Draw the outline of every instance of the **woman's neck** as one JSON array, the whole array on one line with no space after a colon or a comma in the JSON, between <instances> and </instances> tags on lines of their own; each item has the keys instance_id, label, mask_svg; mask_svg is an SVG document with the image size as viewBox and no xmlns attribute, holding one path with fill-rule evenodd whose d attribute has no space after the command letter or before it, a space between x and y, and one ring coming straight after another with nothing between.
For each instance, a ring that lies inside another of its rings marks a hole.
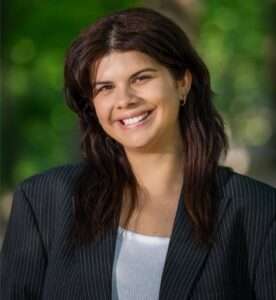
<instances>
[{"instance_id":1,"label":"woman's neck","mask_svg":"<svg viewBox=\"0 0 276 300\"><path fill-rule=\"evenodd\" d=\"M139 155L137 152L133 153L131 152L127 153L128 159L131 165L133 171L141 187L150 195L151 199L159 199L163 195L165 195L169 193L178 192L180 187L182 186L183 178L183 170L184 158L183 151L174 151L170 151L157 153L143 153Z\"/></svg>"}]
</instances>

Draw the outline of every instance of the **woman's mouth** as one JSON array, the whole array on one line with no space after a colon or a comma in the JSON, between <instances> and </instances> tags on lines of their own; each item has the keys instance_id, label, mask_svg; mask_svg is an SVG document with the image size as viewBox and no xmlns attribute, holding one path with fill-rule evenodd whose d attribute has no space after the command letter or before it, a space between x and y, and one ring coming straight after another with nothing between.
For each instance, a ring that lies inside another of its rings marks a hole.
<instances>
[{"instance_id":1,"label":"woman's mouth","mask_svg":"<svg viewBox=\"0 0 276 300\"><path fill-rule=\"evenodd\" d=\"M135 117L122 120L120 120L120 124L125 128L134 128L139 127L145 124L152 112L153 111L148 111L140 115Z\"/></svg>"}]
</instances>

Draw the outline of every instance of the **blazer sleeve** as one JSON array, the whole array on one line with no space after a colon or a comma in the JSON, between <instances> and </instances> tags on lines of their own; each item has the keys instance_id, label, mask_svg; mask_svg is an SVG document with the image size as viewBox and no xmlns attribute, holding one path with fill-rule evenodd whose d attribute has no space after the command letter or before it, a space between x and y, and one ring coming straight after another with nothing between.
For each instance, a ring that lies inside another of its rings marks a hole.
<instances>
[{"instance_id":1,"label":"blazer sleeve","mask_svg":"<svg viewBox=\"0 0 276 300\"><path fill-rule=\"evenodd\" d=\"M255 282L254 286L255 290L255 295L257 300L267 300L276 299L276 215L273 221L264 241L258 262L256 272Z\"/></svg>"},{"instance_id":2,"label":"blazer sleeve","mask_svg":"<svg viewBox=\"0 0 276 300\"><path fill-rule=\"evenodd\" d=\"M34 212L20 184L15 191L13 198L12 207L10 216L0 256L0 299L11 300L22 300L41 299L44 278L47 262L46 252L43 244Z\"/></svg>"}]
</instances>

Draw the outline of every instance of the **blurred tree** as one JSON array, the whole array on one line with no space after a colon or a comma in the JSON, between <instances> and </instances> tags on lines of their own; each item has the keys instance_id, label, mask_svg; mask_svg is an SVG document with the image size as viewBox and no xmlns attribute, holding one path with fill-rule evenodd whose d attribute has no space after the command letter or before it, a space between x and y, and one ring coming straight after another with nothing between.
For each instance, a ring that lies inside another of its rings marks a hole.
<instances>
[{"instance_id":1,"label":"blurred tree","mask_svg":"<svg viewBox=\"0 0 276 300\"><path fill-rule=\"evenodd\" d=\"M270 87L269 91L271 100L271 111L273 112L272 123L272 133L271 137L269 141L269 148L272 149L271 154L272 159L271 162L273 169L274 174L276 174L276 126L276 120L275 116L276 110L276 17L275 19L276 11L276 1L270 0L267 6L266 15L267 33L265 37L266 55L267 59L266 64L268 66L267 79Z\"/></svg>"},{"instance_id":2,"label":"blurred tree","mask_svg":"<svg viewBox=\"0 0 276 300\"><path fill-rule=\"evenodd\" d=\"M199 40L199 47L210 68L212 76L214 89L217 93L216 102L223 114L228 126L233 152L228 163L233 165L239 169L261 179L272 183L274 179L265 177L269 170L272 153L268 145L273 133L272 118L273 120L272 100L267 79L267 73L265 43L265 38L267 31L265 15L267 7L266 3L255 0L249 2L241 1L211 1L205 6L204 15L201 21L201 32Z\"/></svg>"},{"instance_id":3,"label":"blurred tree","mask_svg":"<svg viewBox=\"0 0 276 300\"><path fill-rule=\"evenodd\" d=\"M26 177L55 165L78 160L79 156L79 142L76 118L67 108L64 103L63 90L63 64L65 52L72 40L76 37L80 30L86 27L100 16L109 12L129 7L138 3L138 1L109 1L105 0L76 2L72 0L63 1L13 0L4 0L2 4L4 12L3 27L3 62L4 96L2 100L3 119L2 117L1 135L4 142L1 146L1 177L2 191Z\"/></svg>"}]
</instances>

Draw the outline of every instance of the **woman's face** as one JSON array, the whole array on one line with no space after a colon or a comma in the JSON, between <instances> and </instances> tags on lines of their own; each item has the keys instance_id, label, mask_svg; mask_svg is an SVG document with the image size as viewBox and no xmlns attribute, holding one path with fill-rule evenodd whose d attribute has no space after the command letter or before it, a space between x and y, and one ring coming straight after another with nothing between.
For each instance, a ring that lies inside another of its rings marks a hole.
<instances>
[{"instance_id":1,"label":"woman's face","mask_svg":"<svg viewBox=\"0 0 276 300\"><path fill-rule=\"evenodd\" d=\"M126 151L157 151L168 148L169 145L175 145L180 139L180 131L178 117L180 103L180 99L189 92L191 81L191 75L188 70L182 80L175 81L168 69L147 55L137 51L131 51L123 52L113 51L101 59L98 63L95 76L95 80L91 81L93 83L94 97L91 101L94 106L99 122L106 133L122 145Z\"/></svg>"}]
</instances>

